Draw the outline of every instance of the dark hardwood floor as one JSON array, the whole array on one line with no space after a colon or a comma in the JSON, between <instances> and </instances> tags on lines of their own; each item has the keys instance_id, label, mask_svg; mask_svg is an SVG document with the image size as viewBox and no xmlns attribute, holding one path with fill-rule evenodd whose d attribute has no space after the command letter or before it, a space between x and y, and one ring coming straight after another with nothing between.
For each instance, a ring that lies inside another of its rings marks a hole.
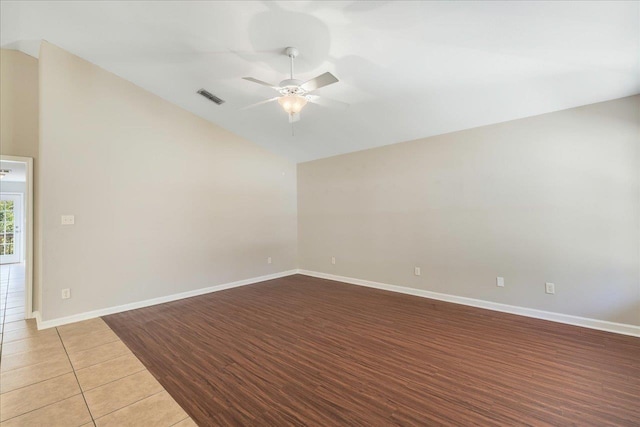
<instances>
[{"instance_id":1,"label":"dark hardwood floor","mask_svg":"<svg viewBox=\"0 0 640 427\"><path fill-rule=\"evenodd\" d=\"M640 339L437 301L298 275L109 316L103 318L199 425L262 426L308 425L312 426L469 425L640 426Z\"/></svg>"}]
</instances>

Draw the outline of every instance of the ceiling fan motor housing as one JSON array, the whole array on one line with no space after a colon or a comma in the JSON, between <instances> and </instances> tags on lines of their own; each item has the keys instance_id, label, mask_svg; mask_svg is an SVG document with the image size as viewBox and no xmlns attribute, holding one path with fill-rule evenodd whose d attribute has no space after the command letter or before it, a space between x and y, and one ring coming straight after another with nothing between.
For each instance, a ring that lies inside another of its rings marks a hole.
<instances>
[{"instance_id":1,"label":"ceiling fan motor housing","mask_svg":"<svg viewBox=\"0 0 640 427\"><path fill-rule=\"evenodd\" d=\"M303 95L306 93L300 86L303 82L297 79L287 79L282 81L281 81L279 85L281 89L280 92L283 95L288 95L292 94Z\"/></svg>"}]
</instances>

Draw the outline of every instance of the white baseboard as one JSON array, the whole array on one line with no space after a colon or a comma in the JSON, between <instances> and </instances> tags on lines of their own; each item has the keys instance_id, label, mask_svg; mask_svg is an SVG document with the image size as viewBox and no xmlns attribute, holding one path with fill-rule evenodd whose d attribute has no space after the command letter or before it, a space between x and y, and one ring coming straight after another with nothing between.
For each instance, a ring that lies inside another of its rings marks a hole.
<instances>
[{"instance_id":1,"label":"white baseboard","mask_svg":"<svg viewBox=\"0 0 640 427\"><path fill-rule=\"evenodd\" d=\"M411 288L359 279L318 272L299 269L299 274L373 288L406 294L454 303L502 312L551 321L631 336L640 337L640 326L610 322L606 321L557 313L475 299Z\"/></svg>"},{"instance_id":2,"label":"white baseboard","mask_svg":"<svg viewBox=\"0 0 640 427\"><path fill-rule=\"evenodd\" d=\"M252 284L260 282L297 274L297 270L289 270L283 272L251 278L238 281L180 293L131 303L102 309L86 312L64 317L43 321L39 312L32 313L36 319L38 329L45 329L49 328L117 313L164 303L233 288Z\"/></svg>"},{"instance_id":3,"label":"white baseboard","mask_svg":"<svg viewBox=\"0 0 640 427\"><path fill-rule=\"evenodd\" d=\"M107 315L164 303L223 290L288 276L295 274L299 274L373 288L417 296L470 306L546 320L631 336L640 337L640 326L617 323L557 313L469 298L394 285L318 272L298 269L238 281L161 297L77 314L60 318L42 321L40 311L34 311L33 316L36 320L38 329L44 329Z\"/></svg>"}]
</instances>

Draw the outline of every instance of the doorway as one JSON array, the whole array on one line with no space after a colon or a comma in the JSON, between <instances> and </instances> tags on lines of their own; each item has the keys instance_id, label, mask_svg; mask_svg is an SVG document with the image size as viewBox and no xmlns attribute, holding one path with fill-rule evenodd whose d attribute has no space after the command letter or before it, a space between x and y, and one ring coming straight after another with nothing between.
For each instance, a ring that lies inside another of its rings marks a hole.
<instances>
[{"instance_id":1,"label":"doorway","mask_svg":"<svg viewBox=\"0 0 640 427\"><path fill-rule=\"evenodd\" d=\"M0 160L0 293L1 299L0 309L3 313L5 323L33 317L33 159L24 157L7 156L1 155Z\"/></svg>"}]
</instances>

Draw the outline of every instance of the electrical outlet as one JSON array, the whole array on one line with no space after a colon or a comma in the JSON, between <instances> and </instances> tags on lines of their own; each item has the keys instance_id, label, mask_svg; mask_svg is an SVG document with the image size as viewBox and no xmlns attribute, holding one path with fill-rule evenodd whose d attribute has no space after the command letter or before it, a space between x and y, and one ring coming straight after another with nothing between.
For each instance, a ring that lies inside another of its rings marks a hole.
<instances>
[{"instance_id":1,"label":"electrical outlet","mask_svg":"<svg viewBox=\"0 0 640 427\"><path fill-rule=\"evenodd\" d=\"M415 266L414 271L415 276L420 276L421 274L421 269L420 267L416 267Z\"/></svg>"},{"instance_id":2,"label":"electrical outlet","mask_svg":"<svg viewBox=\"0 0 640 427\"><path fill-rule=\"evenodd\" d=\"M335 257L331 257L331 264L334 265L336 264L336 259Z\"/></svg>"},{"instance_id":3,"label":"electrical outlet","mask_svg":"<svg viewBox=\"0 0 640 427\"><path fill-rule=\"evenodd\" d=\"M555 294L555 284L553 283L548 282L546 283L545 284L545 292L548 294Z\"/></svg>"},{"instance_id":4,"label":"electrical outlet","mask_svg":"<svg viewBox=\"0 0 640 427\"><path fill-rule=\"evenodd\" d=\"M69 299L71 297L70 293L70 289L66 288L68 289L62 289L61 295L62 299Z\"/></svg>"},{"instance_id":5,"label":"electrical outlet","mask_svg":"<svg viewBox=\"0 0 640 427\"><path fill-rule=\"evenodd\" d=\"M61 225L74 225L75 221L75 219L74 215L62 215L61 218Z\"/></svg>"},{"instance_id":6,"label":"electrical outlet","mask_svg":"<svg viewBox=\"0 0 640 427\"><path fill-rule=\"evenodd\" d=\"M504 287L505 285L504 278L502 277L497 277L496 280L496 285L499 287Z\"/></svg>"},{"instance_id":7,"label":"electrical outlet","mask_svg":"<svg viewBox=\"0 0 640 427\"><path fill-rule=\"evenodd\" d=\"M268 257L267 259L267 263L270 264L272 264L272 257Z\"/></svg>"}]
</instances>

